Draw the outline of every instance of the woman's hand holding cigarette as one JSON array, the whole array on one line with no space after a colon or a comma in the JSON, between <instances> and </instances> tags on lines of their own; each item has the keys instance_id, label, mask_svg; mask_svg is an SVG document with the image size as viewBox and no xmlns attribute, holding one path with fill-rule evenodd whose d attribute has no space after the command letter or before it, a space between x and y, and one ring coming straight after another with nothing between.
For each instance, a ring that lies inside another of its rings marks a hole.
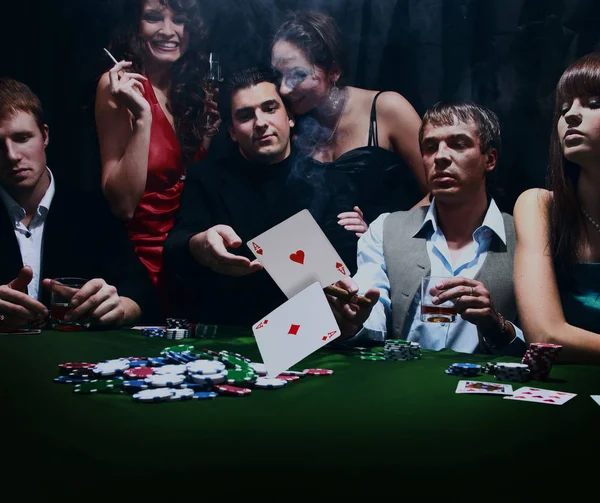
<instances>
[{"instance_id":1,"label":"woman's hand holding cigarette","mask_svg":"<svg viewBox=\"0 0 600 503\"><path fill-rule=\"evenodd\" d=\"M113 66L109 72L110 86L111 93L116 100L130 111L136 121L144 118L151 117L150 104L144 97L144 92L142 82L148 79L141 74L124 71L126 68L132 65L132 62L122 61Z\"/></svg>"},{"instance_id":2,"label":"woman's hand holding cigarette","mask_svg":"<svg viewBox=\"0 0 600 503\"><path fill-rule=\"evenodd\" d=\"M358 287L350 277L325 288L324 290L342 334L339 341L354 336L360 329L369 316L373 307L379 301L379 290L375 288L371 288L366 292L364 297L357 295Z\"/></svg>"}]
</instances>

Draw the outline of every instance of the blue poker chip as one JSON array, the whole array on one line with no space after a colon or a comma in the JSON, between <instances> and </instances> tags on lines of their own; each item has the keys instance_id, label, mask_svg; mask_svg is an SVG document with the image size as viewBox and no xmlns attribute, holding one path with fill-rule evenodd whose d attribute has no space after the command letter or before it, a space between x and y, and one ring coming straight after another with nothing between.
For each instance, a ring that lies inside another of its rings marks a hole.
<instances>
[{"instance_id":1,"label":"blue poker chip","mask_svg":"<svg viewBox=\"0 0 600 503\"><path fill-rule=\"evenodd\" d=\"M148 365L148 360L132 360L134 361L130 361L130 363L129 368L144 367Z\"/></svg>"},{"instance_id":2,"label":"blue poker chip","mask_svg":"<svg viewBox=\"0 0 600 503\"><path fill-rule=\"evenodd\" d=\"M55 378L54 377L54 382L59 383L78 384L90 381L90 379L82 378L78 377L64 376L59 376Z\"/></svg>"},{"instance_id":3,"label":"blue poker chip","mask_svg":"<svg viewBox=\"0 0 600 503\"><path fill-rule=\"evenodd\" d=\"M146 336L147 337L164 337L165 333L165 330L161 328L157 327L146 327L148 328L143 328L141 331L142 335Z\"/></svg>"},{"instance_id":4,"label":"blue poker chip","mask_svg":"<svg viewBox=\"0 0 600 503\"><path fill-rule=\"evenodd\" d=\"M179 353L180 358L184 360L185 360L186 363L189 363L193 361L197 360L197 357L192 355L190 352L182 352L184 353Z\"/></svg>"},{"instance_id":5,"label":"blue poker chip","mask_svg":"<svg viewBox=\"0 0 600 503\"><path fill-rule=\"evenodd\" d=\"M129 380L123 382L123 388L127 391L135 392L149 388L149 385L143 380Z\"/></svg>"},{"instance_id":6,"label":"blue poker chip","mask_svg":"<svg viewBox=\"0 0 600 503\"><path fill-rule=\"evenodd\" d=\"M165 359L173 363L182 364L189 363L189 360L186 358L180 353L172 351L170 351L165 354Z\"/></svg>"},{"instance_id":7,"label":"blue poker chip","mask_svg":"<svg viewBox=\"0 0 600 503\"><path fill-rule=\"evenodd\" d=\"M192 399L197 400L201 400L212 399L218 396L218 393L214 392L210 391L212 392L195 392L192 398Z\"/></svg>"},{"instance_id":8,"label":"blue poker chip","mask_svg":"<svg viewBox=\"0 0 600 503\"><path fill-rule=\"evenodd\" d=\"M455 363L451 365L451 368L457 369L470 370L479 370L482 368L481 365L470 363Z\"/></svg>"},{"instance_id":9,"label":"blue poker chip","mask_svg":"<svg viewBox=\"0 0 600 503\"><path fill-rule=\"evenodd\" d=\"M160 357L151 357L149 358L148 359L148 365L151 366L162 366L167 364L168 363L167 359Z\"/></svg>"}]
</instances>

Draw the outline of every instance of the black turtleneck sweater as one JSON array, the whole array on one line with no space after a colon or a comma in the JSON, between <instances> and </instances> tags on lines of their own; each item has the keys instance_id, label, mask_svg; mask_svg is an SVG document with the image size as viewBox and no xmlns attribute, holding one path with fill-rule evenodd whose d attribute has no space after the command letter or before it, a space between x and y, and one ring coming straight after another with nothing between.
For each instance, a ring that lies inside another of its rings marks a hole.
<instances>
[{"instance_id":1,"label":"black turtleneck sweater","mask_svg":"<svg viewBox=\"0 0 600 503\"><path fill-rule=\"evenodd\" d=\"M254 323L287 300L265 270L242 277L235 277L216 273L194 261L189 250L189 241L192 236L219 224L229 225L243 241L242 247L228 250L253 260L254 256L244 243L307 207L321 226L326 219L335 219L335 215L327 215L332 211L336 212L328 199L328 191L306 171L307 163L294 154L278 164L268 165L252 163L237 154L225 159L221 158L203 161L192 166L188 170L179 213L174 226L167 239L164 250L165 272L175 278L174 295L179 294L177 315L184 316L192 321L252 327ZM332 242L352 272L356 269L356 238L353 233L346 231L342 234L344 242Z\"/></svg>"}]
</instances>

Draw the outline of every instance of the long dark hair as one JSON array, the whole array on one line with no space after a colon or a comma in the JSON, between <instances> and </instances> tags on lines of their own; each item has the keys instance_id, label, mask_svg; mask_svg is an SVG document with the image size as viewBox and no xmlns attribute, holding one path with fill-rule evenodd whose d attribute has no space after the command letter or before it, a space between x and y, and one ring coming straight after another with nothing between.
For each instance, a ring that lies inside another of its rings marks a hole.
<instances>
[{"instance_id":1,"label":"long dark hair","mask_svg":"<svg viewBox=\"0 0 600 503\"><path fill-rule=\"evenodd\" d=\"M197 128L204 110L204 101L201 81L207 69L206 52L206 35L205 26L200 13L197 0L159 0L160 4L169 8L175 13L187 15L185 27L189 34L189 44L185 53L173 66L168 102L169 111L174 115L175 128L181 147L184 164L190 163L200 146L203 131ZM144 72L143 63L144 47L139 34L139 25L142 12L143 0L124 0L120 23L117 27L110 48L116 58L132 61L134 71Z\"/></svg>"},{"instance_id":2,"label":"long dark hair","mask_svg":"<svg viewBox=\"0 0 600 503\"><path fill-rule=\"evenodd\" d=\"M289 42L298 47L312 64L318 66L326 71L340 71L339 84L343 85L347 67L347 58L343 43L341 31L333 18L320 12L289 12L283 23L277 30L273 39L273 45L279 41Z\"/></svg>"},{"instance_id":3,"label":"long dark hair","mask_svg":"<svg viewBox=\"0 0 600 503\"><path fill-rule=\"evenodd\" d=\"M550 203L549 224L551 250L558 284L571 285L571 268L580 258L580 252L583 242L581 223L583 216L577 196L576 189L580 171L580 167L564 157L557 128L563 104L570 102L575 98L587 97L600 95L600 53L591 53L581 58L568 67L561 77L557 86L553 124L550 145L548 183L553 195Z\"/></svg>"}]
</instances>

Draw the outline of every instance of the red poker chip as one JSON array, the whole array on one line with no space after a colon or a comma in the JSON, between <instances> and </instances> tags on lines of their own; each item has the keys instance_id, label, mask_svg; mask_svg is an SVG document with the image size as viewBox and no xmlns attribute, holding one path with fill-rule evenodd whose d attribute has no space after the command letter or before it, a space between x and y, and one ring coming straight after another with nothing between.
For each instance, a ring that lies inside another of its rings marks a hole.
<instances>
[{"instance_id":1,"label":"red poker chip","mask_svg":"<svg viewBox=\"0 0 600 503\"><path fill-rule=\"evenodd\" d=\"M213 387L215 391L226 395L239 396L246 396L251 394L252 390L248 388L243 388L230 385L214 385Z\"/></svg>"},{"instance_id":2,"label":"red poker chip","mask_svg":"<svg viewBox=\"0 0 600 503\"><path fill-rule=\"evenodd\" d=\"M67 363L62 363L58 365L60 368L65 369L93 369L95 366L95 364L86 362L65 362Z\"/></svg>"},{"instance_id":3,"label":"red poker chip","mask_svg":"<svg viewBox=\"0 0 600 503\"><path fill-rule=\"evenodd\" d=\"M123 373L126 377L134 379L146 378L154 374L154 370L150 367L138 367L134 368L131 368L124 371Z\"/></svg>"},{"instance_id":4,"label":"red poker chip","mask_svg":"<svg viewBox=\"0 0 600 503\"><path fill-rule=\"evenodd\" d=\"M562 349L562 345L553 344L545 343L532 343L531 342L530 347L540 348L551 349Z\"/></svg>"},{"instance_id":5,"label":"red poker chip","mask_svg":"<svg viewBox=\"0 0 600 503\"><path fill-rule=\"evenodd\" d=\"M315 369L304 369L304 372L308 375L315 375L319 376L326 375L330 375L334 373L334 371L333 370L325 369L313 368Z\"/></svg>"},{"instance_id":6,"label":"red poker chip","mask_svg":"<svg viewBox=\"0 0 600 503\"><path fill-rule=\"evenodd\" d=\"M300 379L300 377L295 375L285 375L281 374L276 377L277 379L289 381L295 381Z\"/></svg>"}]
</instances>

